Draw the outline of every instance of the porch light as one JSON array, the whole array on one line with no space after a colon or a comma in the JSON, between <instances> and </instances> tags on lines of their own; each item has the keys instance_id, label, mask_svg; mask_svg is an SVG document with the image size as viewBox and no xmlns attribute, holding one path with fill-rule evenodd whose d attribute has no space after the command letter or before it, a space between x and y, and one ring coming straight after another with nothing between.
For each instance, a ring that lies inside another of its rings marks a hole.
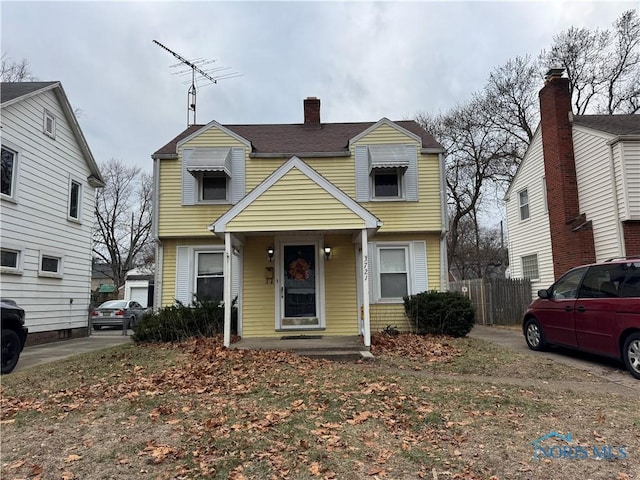
<instances>
[{"instance_id":1,"label":"porch light","mask_svg":"<svg viewBox=\"0 0 640 480\"><path fill-rule=\"evenodd\" d=\"M331 254L332 250L330 246L326 245L324 247L324 251L325 259L328 260L331 258Z\"/></svg>"},{"instance_id":2,"label":"porch light","mask_svg":"<svg viewBox=\"0 0 640 480\"><path fill-rule=\"evenodd\" d=\"M267 256L269 261L272 262L273 260L274 252L274 248L272 247L268 247L267 250Z\"/></svg>"}]
</instances>

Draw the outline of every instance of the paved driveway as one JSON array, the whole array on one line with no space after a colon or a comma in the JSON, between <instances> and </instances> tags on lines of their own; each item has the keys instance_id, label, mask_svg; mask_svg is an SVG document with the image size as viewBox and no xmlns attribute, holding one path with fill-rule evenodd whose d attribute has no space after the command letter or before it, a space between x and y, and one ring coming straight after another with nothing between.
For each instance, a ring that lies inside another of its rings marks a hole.
<instances>
[{"instance_id":1,"label":"paved driveway","mask_svg":"<svg viewBox=\"0 0 640 480\"><path fill-rule=\"evenodd\" d=\"M480 339L524 353L532 357L532 362L537 357L542 357L583 370L593 375L624 386L640 390L640 381L631 376L622 363L609 358L592 355L563 348L554 348L547 352L535 352L528 348L521 330L496 326L475 325L469 336Z\"/></svg>"},{"instance_id":2,"label":"paved driveway","mask_svg":"<svg viewBox=\"0 0 640 480\"><path fill-rule=\"evenodd\" d=\"M69 357L78 354L110 347L130 342L133 331L128 330L128 336L122 336L122 329L104 329L100 331L94 331L91 336L80 338L55 342L27 347L23 351L14 372L16 372L39 365Z\"/></svg>"}]
</instances>

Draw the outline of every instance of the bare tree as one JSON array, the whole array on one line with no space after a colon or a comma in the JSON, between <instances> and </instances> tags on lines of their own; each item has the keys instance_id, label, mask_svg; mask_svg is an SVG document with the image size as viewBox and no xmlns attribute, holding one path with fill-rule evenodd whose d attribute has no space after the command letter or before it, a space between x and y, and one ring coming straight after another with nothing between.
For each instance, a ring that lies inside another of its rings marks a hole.
<instances>
[{"instance_id":1,"label":"bare tree","mask_svg":"<svg viewBox=\"0 0 640 480\"><path fill-rule=\"evenodd\" d=\"M120 160L112 159L100 166L105 182L105 187L97 192L95 212L96 222L93 234L93 255L100 261L110 265L111 277L117 288L124 284L126 272L151 260L148 255L151 250L152 192L152 177L142 172L140 168L126 164Z\"/></svg>"},{"instance_id":2,"label":"bare tree","mask_svg":"<svg viewBox=\"0 0 640 480\"><path fill-rule=\"evenodd\" d=\"M30 70L28 61L24 59L18 62L9 57L7 53L3 53L1 58L0 77L2 82L13 82L32 81L36 80Z\"/></svg>"},{"instance_id":3,"label":"bare tree","mask_svg":"<svg viewBox=\"0 0 640 480\"><path fill-rule=\"evenodd\" d=\"M521 160L527 147L533 138L536 126L539 120L539 106L537 94L542 78L539 72L540 68L537 62L532 60L529 55L510 59L505 65L495 68L490 74L486 84L481 94L486 106L484 110L485 119L507 135L512 137L517 146L519 160Z\"/></svg>"},{"instance_id":4,"label":"bare tree","mask_svg":"<svg viewBox=\"0 0 640 480\"><path fill-rule=\"evenodd\" d=\"M549 51L543 51L539 56L544 69L561 67L565 69L570 82L574 111L578 115L593 112L606 114L627 113L636 113L640 107L638 98L640 94L640 22L634 9L623 13L614 24L614 31L604 31L572 28L554 37L554 42Z\"/></svg>"},{"instance_id":5,"label":"bare tree","mask_svg":"<svg viewBox=\"0 0 640 480\"><path fill-rule=\"evenodd\" d=\"M449 225L449 243L448 247L449 263L453 263L462 235L462 223L470 220L474 226L475 244L479 246L479 235L478 214L483 198L483 194L489 184L499 184L509 182L517 165L513 139L503 131L486 121L484 110L486 106L481 97L478 97L467 105L457 107L446 114L436 116L420 115L416 120L442 144L446 153L446 180L450 220Z\"/></svg>"}]
</instances>

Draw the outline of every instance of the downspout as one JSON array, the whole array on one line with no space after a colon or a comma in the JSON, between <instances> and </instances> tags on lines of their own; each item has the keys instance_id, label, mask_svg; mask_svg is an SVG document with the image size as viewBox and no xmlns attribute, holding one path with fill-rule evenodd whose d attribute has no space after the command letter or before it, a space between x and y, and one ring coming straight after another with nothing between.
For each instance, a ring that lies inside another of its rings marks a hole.
<instances>
[{"instance_id":1,"label":"downspout","mask_svg":"<svg viewBox=\"0 0 640 480\"><path fill-rule=\"evenodd\" d=\"M162 283L164 247L158 236L159 200L159 159L153 157L153 182L152 205L152 227L153 237L155 241L155 261L154 284L154 310L160 309L162 300Z\"/></svg>"},{"instance_id":2,"label":"downspout","mask_svg":"<svg viewBox=\"0 0 640 480\"><path fill-rule=\"evenodd\" d=\"M621 223L617 192L617 185L615 171L614 153L613 150L614 146L617 142L618 138L617 137L609 143L609 162L612 187L613 200L615 224L616 224L617 239L619 251L619 255L622 257L626 256L626 251L623 239L623 235ZM623 156L621 151L621 161L623 161ZM625 178L623 170L622 174L622 178ZM621 169L624 169L623 165L621 165ZM622 150L622 145L619 146Z\"/></svg>"},{"instance_id":3,"label":"downspout","mask_svg":"<svg viewBox=\"0 0 640 480\"><path fill-rule=\"evenodd\" d=\"M447 243L448 221L446 195L445 168L444 153L439 153L440 187L441 211L441 227L440 250L440 291L448 291L449 287L448 280L448 258Z\"/></svg>"}]
</instances>

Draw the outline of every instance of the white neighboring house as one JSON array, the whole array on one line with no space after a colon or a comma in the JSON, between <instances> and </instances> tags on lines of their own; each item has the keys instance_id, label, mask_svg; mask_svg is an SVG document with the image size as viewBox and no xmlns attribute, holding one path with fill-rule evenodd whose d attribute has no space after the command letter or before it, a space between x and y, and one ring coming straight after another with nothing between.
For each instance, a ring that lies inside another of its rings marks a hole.
<instances>
[{"instance_id":1,"label":"white neighboring house","mask_svg":"<svg viewBox=\"0 0 640 480\"><path fill-rule=\"evenodd\" d=\"M93 225L96 188L105 186L100 172L60 82L31 82L1 83L1 130L2 134L1 193L1 297L14 299L26 311L26 325L29 330L28 343L33 344L87 335L91 280L91 234Z\"/></svg>"},{"instance_id":2,"label":"white neighboring house","mask_svg":"<svg viewBox=\"0 0 640 480\"><path fill-rule=\"evenodd\" d=\"M561 78L561 71L553 71L547 78L547 83L540 94L541 123L505 196L509 237L510 274L512 278L530 278L533 292L549 286L567 270L576 266L615 257L640 256L640 115L572 115L567 78Z\"/></svg>"},{"instance_id":3,"label":"white neighboring house","mask_svg":"<svg viewBox=\"0 0 640 480\"><path fill-rule=\"evenodd\" d=\"M153 287L155 270L154 266L144 266L135 268L127 272L125 280L124 293L124 299L137 302L144 307L152 307L153 305L149 304L149 298L153 298ZM150 288L152 289L151 293L148 292Z\"/></svg>"}]
</instances>

